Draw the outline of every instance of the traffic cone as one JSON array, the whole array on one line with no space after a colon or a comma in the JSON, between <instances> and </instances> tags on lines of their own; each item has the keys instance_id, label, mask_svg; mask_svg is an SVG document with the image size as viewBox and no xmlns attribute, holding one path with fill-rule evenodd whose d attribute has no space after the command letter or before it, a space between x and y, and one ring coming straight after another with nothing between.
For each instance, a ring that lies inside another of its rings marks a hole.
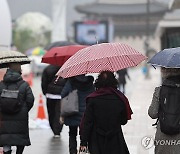
<instances>
[{"instance_id":1,"label":"traffic cone","mask_svg":"<svg viewBox=\"0 0 180 154\"><path fill-rule=\"evenodd\" d=\"M40 97L38 107L38 111L37 118L40 119L46 119L45 112L43 104L42 94L40 94Z\"/></svg>"},{"instance_id":2,"label":"traffic cone","mask_svg":"<svg viewBox=\"0 0 180 154\"><path fill-rule=\"evenodd\" d=\"M33 73L30 73L29 77L28 82L31 88L33 85L33 76L34 78Z\"/></svg>"}]
</instances>

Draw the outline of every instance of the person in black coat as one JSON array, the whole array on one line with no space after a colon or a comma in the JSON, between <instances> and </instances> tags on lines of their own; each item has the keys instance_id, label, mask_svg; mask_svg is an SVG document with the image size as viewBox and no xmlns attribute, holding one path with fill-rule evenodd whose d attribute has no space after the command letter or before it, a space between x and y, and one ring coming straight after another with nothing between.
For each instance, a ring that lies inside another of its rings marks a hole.
<instances>
[{"instance_id":1,"label":"person in black coat","mask_svg":"<svg viewBox=\"0 0 180 154\"><path fill-rule=\"evenodd\" d=\"M98 77L95 83L96 91L88 96L86 100L87 101L86 110L83 118L81 123L80 136L81 140L80 147L80 151L84 151L88 147L90 154L129 154L129 152L122 132L121 125L125 125L131 118L132 111L129 105L128 99L126 98L124 94L117 90L118 81L116 79L113 73L109 71L102 71Z\"/></svg>"},{"instance_id":2,"label":"person in black coat","mask_svg":"<svg viewBox=\"0 0 180 154\"><path fill-rule=\"evenodd\" d=\"M61 95L60 95L63 88L66 82L66 79L60 78L56 81L56 76L55 76L57 72L60 68L60 66L50 65L48 65L44 70L42 76L42 80L41 85L43 93L46 97L47 107L49 122L51 128L54 134L54 137L59 137L62 130L63 125L59 123L60 111L60 105Z\"/></svg>"},{"instance_id":3,"label":"person in black coat","mask_svg":"<svg viewBox=\"0 0 180 154\"><path fill-rule=\"evenodd\" d=\"M122 91L125 95L125 90L126 80L126 76L127 76L129 80L130 78L130 77L128 73L126 67L125 69L119 70L117 71L118 77L118 79L119 87L118 87L120 91Z\"/></svg>"},{"instance_id":4,"label":"person in black coat","mask_svg":"<svg viewBox=\"0 0 180 154\"><path fill-rule=\"evenodd\" d=\"M24 146L28 146L31 144L30 141L29 134L28 117L28 113L32 107L34 102L34 97L31 89L28 83L24 81L25 82L22 82L21 72L21 65L18 63L11 63L13 64L9 64L9 68L4 76L3 81L5 83L0 82L0 93L2 93L2 91L4 83L13 89L15 89L15 88L20 81L21 83L19 87L19 99L21 99L21 103L22 103L20 111L16 113L12 114L7 113L3 112L1 104L1 100L0 103L0 146L4 146L3 147L4 154L11 154L11 146L17 146L17 149L16 154L22 154L24 149Z\"/></svg>"},{"instance_id":5,"label":"person in black coat","mask_svg":"<svg viewBox=\"0 0 180 154\"><path fill-rule=\"evenodd\" d=\"M77 89L78 91L79 109L79 113L70 116L64 117L64 124L68 126L69 126L69 150L70 154L77 154L77 142L76 138L77 136L78 128L80 125L81 119L85 110L86 106L85 100L88 95L94 91L94 87L93 83L94 79L92 76L78 75L80 76L77 76L69 78L61 93L62 98L63 98L69 94L72 90Z\"/></svg>"}]
</instances>

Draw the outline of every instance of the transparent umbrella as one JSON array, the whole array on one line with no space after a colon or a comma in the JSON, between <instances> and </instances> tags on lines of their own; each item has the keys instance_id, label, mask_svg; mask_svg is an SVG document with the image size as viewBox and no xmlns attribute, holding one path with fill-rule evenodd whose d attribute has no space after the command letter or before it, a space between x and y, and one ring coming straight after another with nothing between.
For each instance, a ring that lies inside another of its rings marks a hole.
<instances>
[{"instance_id":1,"label":"transparent umbrella","mask_svg":"<svg viewBox=\"0 0 180 154\"><path fill-rule=\"evenodd\" d=\"M22 64L26 64L30 63L30 59L25 55L22 53L17 51L13 51L9 50L10 51L0 51L0 68L4 68L8 67L8 64L11 63L17 63L15 62Z\"/></svg>"}]
</instances>

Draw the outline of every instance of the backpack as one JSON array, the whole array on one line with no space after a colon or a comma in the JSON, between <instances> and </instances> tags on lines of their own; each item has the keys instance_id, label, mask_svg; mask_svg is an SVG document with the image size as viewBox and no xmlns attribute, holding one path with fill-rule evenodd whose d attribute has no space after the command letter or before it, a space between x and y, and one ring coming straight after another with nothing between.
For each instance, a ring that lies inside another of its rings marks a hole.
<instances>
[{"instance_id":1,"label":"backpack","mask_svg":"<svg viewBox=\"0 0 180 154\"><path fill-rule=\"evenodd\" d=\"M160 99L159 97L160 105L158 115L159 116L158 119L160 123L160 128L162 133L169 135L175 135L179 133L180 133L180 84L168 85L169 84L164 84L161 86L160 93Z\"/></svg>"},{"instance_id":2,"label":"backpack","mask_svg":"<svg viewBox=\"0 0 180 154\"><path fill-rule=\"evenodd\" d=\"M14 88L13 86L13 89L4 82L2 80L2 85L4 88L2 90L0 97L0 104L1 112L4 113L9 114L13 114L17 113L21 110L22 104L22 100L20 98L19 90L20 86L25 82L22 80L16 83L18 85Z\"/></svg>"}]
</instances>

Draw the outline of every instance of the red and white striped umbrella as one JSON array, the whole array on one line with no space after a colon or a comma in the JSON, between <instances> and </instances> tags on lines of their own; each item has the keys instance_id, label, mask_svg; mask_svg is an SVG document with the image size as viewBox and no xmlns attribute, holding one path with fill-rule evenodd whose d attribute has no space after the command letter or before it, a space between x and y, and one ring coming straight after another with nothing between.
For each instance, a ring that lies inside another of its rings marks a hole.
<instances>
[{"instance_id":1,"label":"red and white striped umbrella","mask_svg":"<svg viewBox=\"0 0 180 154\"><path fill-rule=\"evenodd\" d=\"M90 73L98 73L105 70L108 70L113 72L122 69L131 67L136 66L140 63L147 58L147 57L140 53L138 51L126 44L118 43L102 43L100 44L96 44L80 50L65 62L63 66L60 69L57 74L59 76L66 78L78 75Z\"/></svg>"}]
</instances>

